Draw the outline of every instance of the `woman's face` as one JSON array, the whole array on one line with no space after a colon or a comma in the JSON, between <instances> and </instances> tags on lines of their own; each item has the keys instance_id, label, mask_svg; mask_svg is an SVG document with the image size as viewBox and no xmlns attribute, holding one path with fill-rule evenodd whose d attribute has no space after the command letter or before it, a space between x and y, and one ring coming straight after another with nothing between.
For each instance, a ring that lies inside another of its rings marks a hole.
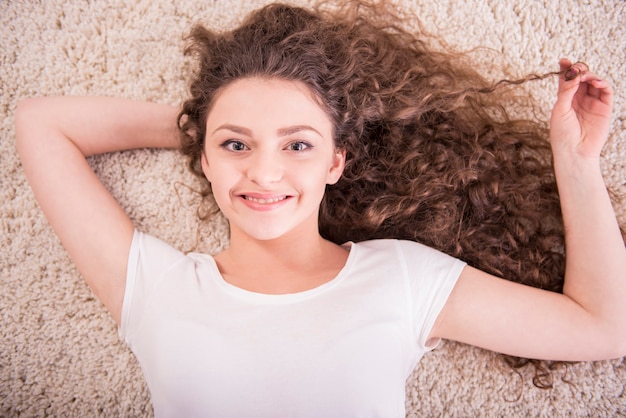
<instances>
[{"instance_id":1,"label":"woman's face","mask_svg":"<svg viewBox=\"0 0 626 418\"><path fill-rule=\"evenodd\" d=\"M332 122L317 103L311 91L303 83L278 79L245 78L235 81L219 93L207 118L204 154L202 158L203 171L210 182L215 199L221 210L230 222L231 234L244 234L256 240L271 240L293 231L317 233L319 206L327 184L334 184L340 177L344 166L345 154L334 147Z\"/></svg>"}]
</instances>

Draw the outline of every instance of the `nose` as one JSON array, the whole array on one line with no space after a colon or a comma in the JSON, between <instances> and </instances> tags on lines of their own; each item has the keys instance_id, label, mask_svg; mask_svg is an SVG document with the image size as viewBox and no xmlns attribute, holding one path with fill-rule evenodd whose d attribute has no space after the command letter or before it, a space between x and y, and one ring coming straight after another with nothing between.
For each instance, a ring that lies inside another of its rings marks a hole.
<instances>
[{"instance_id":1,"label":"nose","mask_svg":"<svg viewBox=\"0 0 626 418\"><path fill-rule=\"evenodd\" d=\"M250 159L247 174L248 178L255 183L261 186L268 186L283 179L284 168L279 156L269 151L257 151L254 156Z\"/></svg>"}]
</instances>

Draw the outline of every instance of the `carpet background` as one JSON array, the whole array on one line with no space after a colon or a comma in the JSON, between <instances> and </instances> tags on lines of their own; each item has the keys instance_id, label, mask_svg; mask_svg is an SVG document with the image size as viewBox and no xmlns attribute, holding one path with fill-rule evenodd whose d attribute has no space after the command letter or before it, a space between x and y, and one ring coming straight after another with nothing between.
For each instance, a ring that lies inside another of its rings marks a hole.
<instances>
[{"instance_id":1,"label":"carpet background","mask_svg":"<svg viewBox=\"0 0 626 418\"><path fill-rule=\"evenodd\" d=\"M13 115L19 98L43 95L111 95L177 104L185 95L185 86L192 64L182 56L183 36L195 21L214 27L227 27L266 1L124 0L0 0L0 125L0 206L2 231L0 237L0 416L152 416L149 394L136 361L118 337L114 322L83 282L39 210L29 188L14 149ZM626 7L624 0L562 0L546 3L536 0L441 0L436 2L400 0L403 11L421 18L425 27L461 51L480 46L489 48L475 53L481 69L494 78L552 71L561 55L588 62L591 68L609 79L616 90L616 103L610 142L604 150L602 165L607 184L615 190L614 202L622 225L626 224ZM577 364L557 369L554 390L538 390L531 385L532 370L511 371L495 354L449 341L425 357L407 382L407 416L626 416L626 366L624 359ZM189 189L195 184L176 152L144 150L91 158L92 166L142 230L155 235L184 250L216 251L228 242L226 223L218 216L199 230L195 215L197 198ZM555 80L529 84L526 88L538 104L540 117L546 117L554 97Z\"/></svg>"}]
</instances>

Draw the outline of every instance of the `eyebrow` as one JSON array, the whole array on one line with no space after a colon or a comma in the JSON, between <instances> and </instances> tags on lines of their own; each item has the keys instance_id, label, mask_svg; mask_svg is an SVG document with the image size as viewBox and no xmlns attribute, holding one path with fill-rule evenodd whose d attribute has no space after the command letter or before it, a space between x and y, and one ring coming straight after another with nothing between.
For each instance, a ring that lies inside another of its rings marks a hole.
<instances>
[{"instance_id":1,"label":"eyebrow","mask_svg":"<svg viewBox=\"0 0 626 418\"><path fill-rule=\"evenodd\" d=\"M324 137L319 131L312 127L308 125L295 125L278 129L277 132L278 136L286 136L294 134L299 132L306 131L310 131L315 133L321 137ZM249 129L241 126L230 124L223 124L213 131L213 134L220 130L229 130L236 133L250 137L252 136L252 131Z\"/></svg>"}]
</instances>

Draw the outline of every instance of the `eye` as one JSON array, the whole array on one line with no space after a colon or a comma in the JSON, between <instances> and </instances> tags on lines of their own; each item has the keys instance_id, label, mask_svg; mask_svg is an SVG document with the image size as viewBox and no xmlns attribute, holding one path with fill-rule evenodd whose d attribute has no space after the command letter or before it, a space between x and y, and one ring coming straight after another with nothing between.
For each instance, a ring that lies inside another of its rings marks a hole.
<instances>
[{"instance_id":1,"label":"eye","mask_svg":"<svg viewBox=\"0 0 626 418\"><path fill-rule=\"evenodd\" d=\"M302 141L298 141L292 143L287 146L288 151L294 151L298 152L305 151L312 148L312 145L306 142Z\"/></svg>"},{"instance_id":2,"label":"eye","mask_svg":"<svg viewBox=\"0 0 626 418\"><path fill-rule=\"evenodd\" d=\"M243 142L235 140L227 140L220 146L229 151L238 152L239 152L247 150L248 148Z\"/></svg>"}]
</instances>

